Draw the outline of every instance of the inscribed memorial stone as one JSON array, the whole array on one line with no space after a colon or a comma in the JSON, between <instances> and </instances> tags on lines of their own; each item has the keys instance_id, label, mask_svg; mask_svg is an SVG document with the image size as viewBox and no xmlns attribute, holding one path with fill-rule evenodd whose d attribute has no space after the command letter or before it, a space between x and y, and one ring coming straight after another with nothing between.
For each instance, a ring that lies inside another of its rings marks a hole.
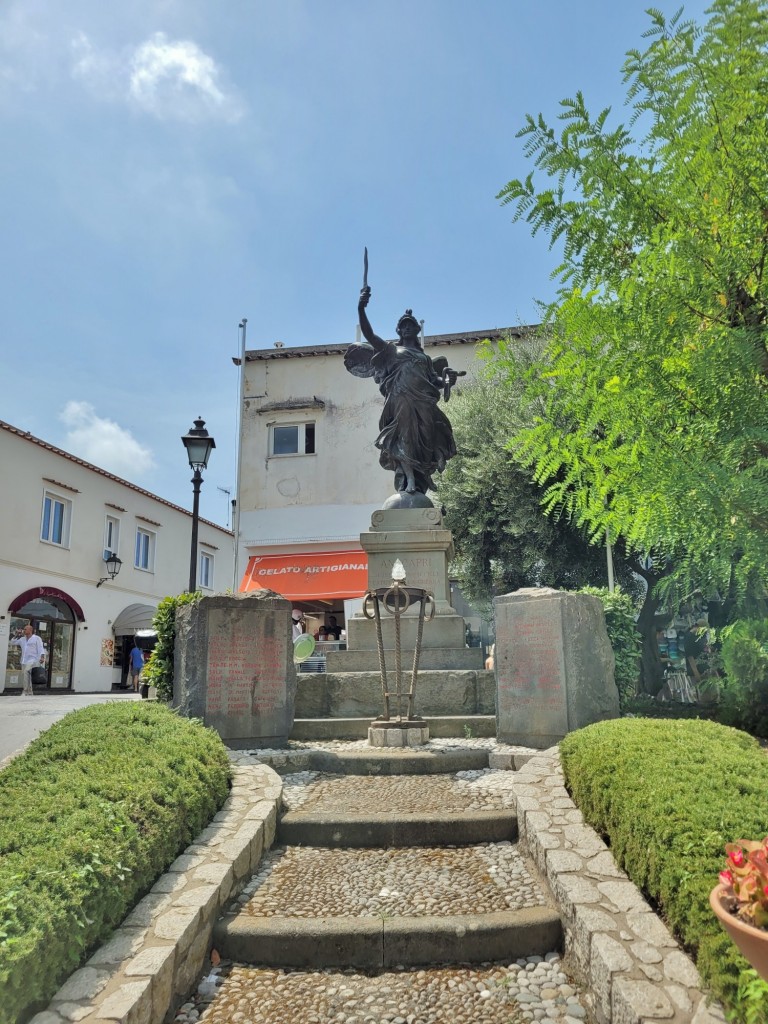
<instances>
[{"instance_id":1,"label":"inscribed memorial stone","mask_svg":"<svg viewBox=\"0 0 768 1024\"><path fill-rule=\"evenodd\" d=\"M494 599L496 626L495 669L497 694L497 736L499 740L543 749L557 743L570 731L603 719L619 717L618 691L614 679L614 658L607 632L601 602L594 596L561 592L548 588L528 588Z\"/></svg>"},{"instance_id":2,"label":"inscribed memorial stone","mask_svg":"<svg viewBox=\"0 0 768 1024\"><path fill-rule=\"evenodd\" d=\"M296 685L291 624L291 604L271 591L254 594L224 595L203 598L194 604L177 608L174 695L173 705L184 715L201 718L205 725L215 729L230 746L274 746L286 743L293 724Z\"/></svg>"}]
</instances>

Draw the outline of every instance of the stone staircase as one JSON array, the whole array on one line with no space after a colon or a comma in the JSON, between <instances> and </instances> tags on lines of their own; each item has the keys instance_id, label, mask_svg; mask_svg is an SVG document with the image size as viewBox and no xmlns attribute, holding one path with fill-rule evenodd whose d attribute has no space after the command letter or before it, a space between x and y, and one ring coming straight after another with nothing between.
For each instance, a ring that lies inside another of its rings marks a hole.
<instances>
[{"instance_id":1,"label":"stone staircase","mask_svg":"<svg viewBox=\"0 0 768 1024\"><path fill-rule=\"evenodd\" d=\"M439 753L387 751L337 755L333 772L306 771L284 778L285 809L278 829L278 843L263 859L253 880L215 927L213 943L220 955L235 962L273 968L334 969L377 972L441 964L483 964L551 953L561 947L562 927L545 884L516 847L517 819L506 794L479 796L473 781L487 765L486 751L444 750Z\"/></svg>"}]
</instances>

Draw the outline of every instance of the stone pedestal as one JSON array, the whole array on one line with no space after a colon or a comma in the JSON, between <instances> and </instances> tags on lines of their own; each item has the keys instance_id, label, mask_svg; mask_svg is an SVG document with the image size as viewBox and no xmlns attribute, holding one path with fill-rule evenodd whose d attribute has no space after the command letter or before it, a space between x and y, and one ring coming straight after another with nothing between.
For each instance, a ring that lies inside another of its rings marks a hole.
<instances>
[{"instance_id":1,"label":"stone pedestal","mask_svg":"<svg viewBox=\"0 0 768 1024\"><path fill-rule=\"evenodd\" d=\"M202 719L205 725L214 728L230 747L284 746L292 729L297 681L293 658L291 604L279 595L269 592L205 597L193 605L180 606L176 614L175 674L173 705L184 715Z\"/></svg>"},{"instance_id":2,"label":"stone pedestal","mask_svg":"<svg viewBox=\"0 0 768 1024\"><path fill-rule=\"evenodd\" d=\"M479 669L483 667L481 649L466 649L464 620L451 605L448 566L453 553L452 534L442 526L442 513L437 508L399 508L373 512L370 531L360 535L360 542L368 557L368 590L391 586L393 564L398 558L405 568L408 585L429 590L435 595L436 617L423 628L421 664L438 669ZM375 623L359 613L347 621L347 650L328 655L328 671L375 671L379 668ZM418 609L416 604L401 619L402 664L405 671L410 669L417 635ZM389 672L394 670L394 624L392 616L382 614L382 634Z\"/></svg>"},{"instance_id":3,"label":"stone pedestal","mask_svg":"<svg viewBox=\"0 0 768 1024\"><path fill-rule=\"evenodd\" d=\"M390 722L378 720L373 721L368 730L368 744L375 747L413 747L425 744L429 741L429 727L427 723L419 718L410 720Z\"/></svg>"},{"instance_id":4,"label":"stone pedestal","mask_svg":"<svg viewBox=\"0 0 768 1024\"><path fill-rule=\"evenodd\" d=\"M522 589L494 600L496 626L495 657L497 736L500 741L543 749L560 741L568 732L600 720L619 717L619 699L614 677L614 658L607 633L602 605L596 597L556 591L549 588Z\"/></svg>"}]
</instances>

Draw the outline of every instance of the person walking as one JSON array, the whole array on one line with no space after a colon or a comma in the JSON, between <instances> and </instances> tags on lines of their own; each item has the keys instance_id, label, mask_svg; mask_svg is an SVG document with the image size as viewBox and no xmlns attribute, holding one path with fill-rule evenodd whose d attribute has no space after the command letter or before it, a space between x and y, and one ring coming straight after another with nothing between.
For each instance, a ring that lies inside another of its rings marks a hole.
<instances>
[{"instance_id":1,"label":"person walking","mask_svg":"<svg viewBox=\"0 0 768 1024\"><path fill-rule=\"evenodd\" d=\"M131 651L129 657L129 668L134 692L138 692L140 687L140 674L144 665L143 652L134 641L134 646Z\"/></svg>"},{"instance_id":2,"label":"person walking","mask_svg":"<svg viewBox=\"0 0 768 1024\"><path fill-rule=\"evenodd\" d=\"M24 628L22 633L16 636L10 643L19 646L21 650L21 663L23 682L22 695L33 695L32 670L41 665L45 656L45 649L41 639L35 632L33 626L28 623Z\"/></svg>"}]
</instances>

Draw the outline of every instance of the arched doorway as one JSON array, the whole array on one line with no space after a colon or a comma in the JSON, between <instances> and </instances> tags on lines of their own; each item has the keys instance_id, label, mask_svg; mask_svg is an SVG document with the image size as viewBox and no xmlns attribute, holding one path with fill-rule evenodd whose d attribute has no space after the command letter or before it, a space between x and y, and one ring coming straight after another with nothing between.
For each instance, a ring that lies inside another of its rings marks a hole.
<instances>
[{"instance_id":1,"label":"arched doorway","mask_svg":"<svg viewBox=\"0 0 768 1024\"><path fill-rule=\"evenodd\" d=\"M112 627L115 637L114 659L113 664L120 667L120 681L113 683L113 689L129 689L129 660L130 652L134 644L143 651L145 662L155 645L158 636L152 628L152 622L157 610L153 605L135 603L124 608L113 622Z\"/></svg>"},{"instance_id":2,"label":"arched doorway","mask_svg":"<svg viewBox=\"0 0 768 1024\"><path fill-rule=\"evenodd\" d=\"M19 596L11 605L11 636L17 630L21 630L29 623L34 627L43 642L46 652L44 671L45 680L35 684L35 691L57 690L71 690L76 620L83 617L79 605L60 592L47 588L36 588ZM21 688L20 647L9 644L5 675L6 689Z\"/></svg>"}]
</instances>

